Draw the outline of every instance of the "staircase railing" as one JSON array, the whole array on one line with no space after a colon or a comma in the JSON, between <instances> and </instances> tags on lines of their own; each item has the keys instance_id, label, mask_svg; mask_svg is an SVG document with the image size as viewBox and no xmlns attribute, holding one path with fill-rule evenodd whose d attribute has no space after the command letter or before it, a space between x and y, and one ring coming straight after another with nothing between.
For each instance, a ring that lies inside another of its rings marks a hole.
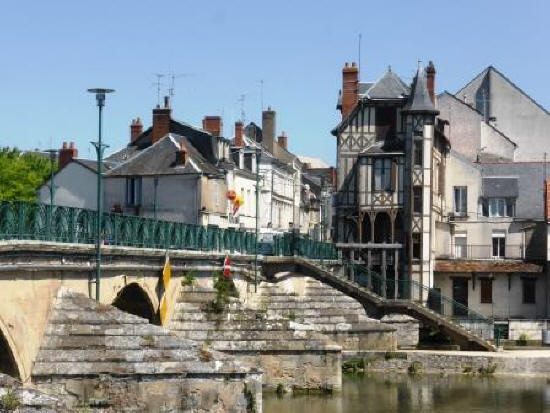
<instances>
[{"instance_id":1,"label":"staircase railing","mask_svg":"<svg viewBox=\"0 0 550 413\"><path fill-rule=\"evenodd\" d=\"M494 336L494 320L475 311L463 304L442 294L438 289L430 288L414 280L400 279L397 280L385 277L361 265L354 264L353 267L354 272L353 281L383 298L390 300L411 301L421 305L432 311L437 313L452 322L459 324L467 330L484 339L488 340L492 340Z\"/></svg>"},{"instance_id":2,"label":"staircase railing","mask_svg":"<svg viewBox=\"0 0 550 413\"><path fill-rule=\"evenodd\" d=\"M338 259L338 252L334 243L330 242L324 242L312 240L306 237L293 233L287 233L274 236L273 253L278 256L300 256L306 258L319 260L323 259L328 260L334 260Z\"/></svg>"}]
</instances>

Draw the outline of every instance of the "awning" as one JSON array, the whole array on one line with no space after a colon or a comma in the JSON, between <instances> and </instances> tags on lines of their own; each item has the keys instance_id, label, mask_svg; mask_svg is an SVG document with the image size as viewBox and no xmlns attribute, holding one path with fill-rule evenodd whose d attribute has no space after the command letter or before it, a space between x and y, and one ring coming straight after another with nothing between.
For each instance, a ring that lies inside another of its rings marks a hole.
<instances>
[{"instance_id":1,"label":"awning","mask_svg":"<svg viewBox=\"0 0 550 413\"><path fill-rule=\"evenodd\" d=\"M518 186L518 178L504 178L500 177L498 178L483 178L482 186L483 190L483 197L488 198L517 198L519 193Z\"/></svg>"},{"instance_id":2,"label":"awning","mask_svg":"<svg viewBox=\"0 0 550 413\"><path fill-rule=\"evenodd\" d=\"M474 260L455 259L451 260L436 260L434 272L459 273L475 272L508 273L514 272L531 273L542 273L542 266L540 265L519 260L491 259L493 260Z\"/></svg>"}]
</instances>

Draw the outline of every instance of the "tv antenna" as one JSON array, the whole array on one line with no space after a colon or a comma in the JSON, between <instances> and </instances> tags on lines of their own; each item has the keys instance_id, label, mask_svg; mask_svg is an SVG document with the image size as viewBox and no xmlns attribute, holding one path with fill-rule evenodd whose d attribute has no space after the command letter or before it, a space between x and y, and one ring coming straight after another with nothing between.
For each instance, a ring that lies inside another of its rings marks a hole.
<instances>
[{"instance_id":1,"label":"tv antenna","mask_svg":"<svg viewBox=\"0 0 550 413\"><path fill-rule=\"evenodd\" d=\"M244 106L245 102L246 94L241 94L238 100L238 102L240 103L241 109L241 114L240 112L241 119L240 119L244 124L245 122L245 113Z\"/></svg>"},{"instance_id":2,"label":"tv antenna","mask_svg":"<svg viewBox=\"0 0 550 413\"><path fill-rule=\"evenodd\" d=\"M155 76L157 77L157 81L155 83L157 90L157 107L160 107L160 98L161 84L162 84L161 80L165 75L161 73L156 73Z\"/></svg>"},{"instance_id":3,"label":"tv antenna","mask_svg":"<svg viewBox=\"0 0 550 413\"><path fill-rule=\"evenodd\" d=\"M168 94L170 97L170 101L173 102L173 98L175 94L175 80L178 78L191 77L195 75L194 73L187 73L175 74L171 72L168 75L170 79L169 87L168 90Z\"/></svg>"}]
</instances>

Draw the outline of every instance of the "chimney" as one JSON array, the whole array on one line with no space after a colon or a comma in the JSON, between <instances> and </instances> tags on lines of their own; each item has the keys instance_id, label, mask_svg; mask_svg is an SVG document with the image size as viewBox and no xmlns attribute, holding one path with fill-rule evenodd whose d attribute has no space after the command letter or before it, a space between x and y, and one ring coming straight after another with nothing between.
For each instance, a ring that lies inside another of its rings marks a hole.
<instances>
[{"instance_id":1,"label":"chimney","mask_svg":"<svg viewBox=\"0 0 550 413\"><path fill-rule=\"evenodd\" d=\"M279 135L278 140L277 142L280 147L286 150L287 150L288 144L288 138L285 132L282 132L280 136Z\"/></svg>"},{"instance_id":2,"label":"chimney","mask_svg":"<svg viewBox=\"0 0 550 413\"><path fill-rule=\"evenodd\" d=\"M222 132L223 126L222 118L219 116L205 116L202 121L203 125L203 130L204 130L210 133L214 136L218 137L222 136Z\"/></svg>"},{"instance_id":3,"label":"chimney","mask_svg":"<svg viewBox=\"0 0 550 413\"><path fill-rule=\"evenodd\" d=\"M58 169L60 170L72 161L73 159L78 157L78 152L75 147L74 142L70 142L68 146L66 141L62 143L62 148L59 152L58 163Z\"/></svg>"},{"instance_id":4,"label":"chimney","mask_svg":"<svg viewBox=\"0 0 550 413\"><path fill-rule=\"evenodd\" d=\"M275 149L275 141L276 119L276 112L270 108L269 106L267 110L262 112L262 142L268 151L275 155L274 153Z\"/></svg>"},{"instance_id":5,"label":"chimney","mask_svg":"<svg viewBox=\"0 0 550 413\"><path fill-rule=\"evenodd\" d=\"M244 145L243 137L244 131L244 125L242 121L237 121L236 123L235 121L234 141L234 145L237 147L243 147Z\"/></svg>"},{"instance_id":6,"label":"chimney","mask_svg":"<svg viewBox=\"0 0 550 413\"><path fill-rule=\"evenodd\" d=\"M170 108L169 97L166 96L164 100L164 107L160 108L158 105L153 111L152 141L153 144L169 134L170 130L171 110Z\"/></svg>"},{"instance_id":7,"label":"chimney","mask_svg":"<svg viewBox=\"0 0 550 413\"><path fill-rule=\"evenodd\" d=\"M342 86L342 108L341 106L342 118L346 118L358 103L359 73L358 68L355 62L350 64L346 62L342 72L343 85Z\"/></svg>"},{"instance_id":8,"label":"chimney","mask_svg":"<svg viewBox=\"0 0 550 413\"><path fill-rule=\"evenodd\" d=\"M140 135L142 134L143 130L143 125L140 118L139 117L137 118L132 120L130 127L130 133L131 143L133 144Z\"/></svg>"},{"instance_id":9,"label":"chimney","mask_svg":"<svg viewBox=\"0 0 550 413\"><path fill-rule=\"evenodd\" d=\"M434 65L432 61L429 61L429 63L426 69L427 81L427 87L429 95L433 103L435 104L435 80L436 70Z\"/></svg>"},{"instance_id":10,"label":"chimney","mask_svg":"<svg viewBox=\"0 0 550 413\"><path fill-rule=\"evenodd\" d=\"M180 143L180 147L178 151L176 153L176 160L175 164L178 165L185 165L186 161L186 151L182 143Z\"/></svg>"}]
</instances>

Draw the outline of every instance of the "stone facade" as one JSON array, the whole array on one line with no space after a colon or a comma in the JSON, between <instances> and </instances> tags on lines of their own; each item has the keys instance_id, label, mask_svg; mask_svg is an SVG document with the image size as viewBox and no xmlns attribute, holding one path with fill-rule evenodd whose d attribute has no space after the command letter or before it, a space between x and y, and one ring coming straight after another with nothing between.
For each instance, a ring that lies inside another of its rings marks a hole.
<instances>
[{"instance_id":1,"label":"stone facade","mask_svg":"<svg viewBox=\"0 0 550 413\"><path fill-rule=\"evenodd\" d=\"M381 322L382 322L395 328L396 332L397 347L401 349L416 348L419 342L419 321L409 316L397 314L389 314L381 318Z\"/></svg>"}]
</instances>

